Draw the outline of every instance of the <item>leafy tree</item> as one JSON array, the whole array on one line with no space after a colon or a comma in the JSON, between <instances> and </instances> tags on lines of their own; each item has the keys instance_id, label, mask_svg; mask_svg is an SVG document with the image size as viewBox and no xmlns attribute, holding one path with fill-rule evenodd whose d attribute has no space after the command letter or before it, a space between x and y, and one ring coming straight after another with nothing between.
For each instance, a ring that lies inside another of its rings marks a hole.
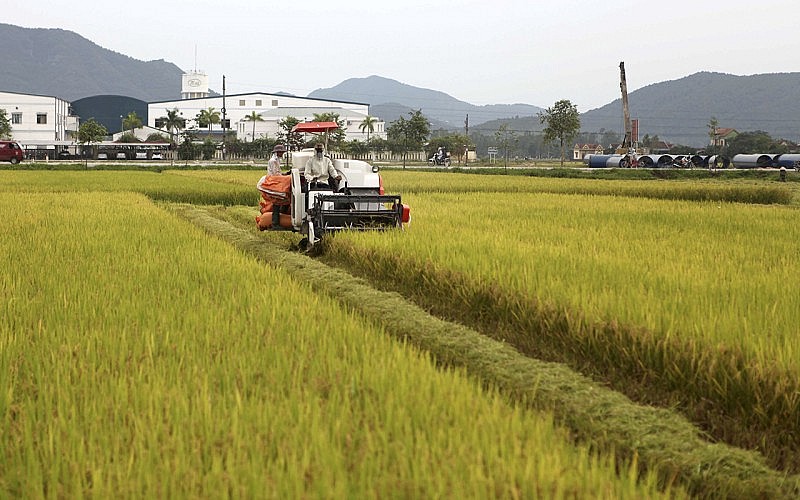
<instances>
[{"instance_id":1,"label":"leafy tree","mask_svg":"<svg viewBox=\"0 0 800 500\"><path fill-rule=\"evenodd\" d=\"M273 147L277 144L277 140L264 137L262 137L250 142L244 142L236 138L227 143L227 149L229 154L233 157L262 158L269 158Z\"/></svg>"},{"instance_id":2,"label":"leafy tree","mask_svg":"<svg viewBox=\"0 0 800 500\"><path fill-rule=\"evenodd\" d=\"M403 156L403 166L405 169L407 153L410 150L418 151L422 149L430 133L430 123L422 114L421 110L416 110L409 113L410 117L407 119L402 116L391 123L387 129L387 134L390 140L390 150L395 153L402 152Z\"/></svg>"},{"instance_id":3,"label":"leafy tree","mask_svg":"<svg viewBox=\"0 0 800 500\"><path fill-rule=\"evenodd\" d=\"M150 134L149 134L145 142L170 142L170 139L162 134L155 132Z\"/></svg>"},{"instance_id":4,"label":"leafy tree","mask_svg":"<svg viewBox=\"0 0 800 500\"><path fill-rule=\"evenodd\" d=\"M292 116L288 116L278 121L279 131L277 134L278 142L284 144L289 151L298 151L303 148L304 143L302 134L297 132L292 132L292 129L300 122L298 118Z\"/></svg>"},{"instance_id":5,"label":"leafy tree","mask_svg":"<svg viewBox=\"0 0 800 500\"><path fill-rule=\"evenodd\" d=\"M273 147L277 144L277 140L266 137L262 137L251 143L252 148L253 146L252 153L253 156L259 158L267 158L267 159L271 156Z\"/></svg>"},{"instance_id":6,"label":"leafy tree","mask_svg":"<svg viewBox=\"0 0 800 500\"><path fill-rule=\"evenodd\" d=\"M454 133L446 134L439 132L439 135L436 135L431 138L426 149L426 155L429 157L435 153L439 146L444 148L457 158L458 163L462 161L466 148L470 148L474 146L473 142L467 135Z\"/></svg>"},{"instance_id":7,"label":"leafy tree","mask_svg":"<svg viewBox=\"0 0 800 500\"><path fill-rule=\"evenodd\" d=\"M132 133L130 132L124 132L119 138L116 142L121 143L130 143L143 142L138 138Z\"/></svg>"},{"instance_id":8,"label":"leafy tree","mask_svg":"<svg viewBox=\"0 0 800 500\"><path fill-rule=\"evenodd\" d=\"M551 142L558 139L559 141L561 156L561 167L563 167L565 156L565 144L572 141L572 140L580 129L580 118L577 110L577 106L572 104L569 100L559 100L553 106L538 114L541 123L546 125L543 131L545 141Z\"/></svg>"},{"instance_id":9,"label":"leafy tree","mask_svg":"<svg viewBox=\"0 0 800 500\"><path fill-rule=\"evenodd\" d=\"M196 134L196 129L188 129L181 133L182 141L178 148L178 157L183 160L194 160L200 155L200 149L194 142Z\"/></svg>"},{"instance_id":10,"label":"leafy tree","mask_svg":"<svg viewBox=\"0 0 800 500\"><path fill-rule=\"evenodd\" d=\"M738 135L729 142L727 148L727 155L731 158L737 154L778 153L786 153L789 149L784 145L774 140L767 132L761 131L752 131L750 132L743 132Z\"/></svg>"},{"instance_id":11,"label":"leafy tree","mask_svg":"<svg viewBox=\"0 0 800 500\"><path fill-rule=\"evenodd\" d=\"M80 125L78 132L77 139L78 143L82 145L88 145L92 147L92 156L95 156L96 151L96 146L91 146L94 144L102 141L108 134L107 128L93 119L95 118L91 118Z\"/></svg>"},{"instance_id":12,"label":"leafy tree","mask_svg":"<svg viewBox=\"0 0 800 500\"><path fill-rule=\"evenodd\" d=\"M135 111L132 111L124 118L122 123L123 127L123 133L126 130L131 130L131 135L133 130L142 126L142 122Z\"/></svg>"},{"instance_id":13,"label":"leafy tree","mask_svg":"<svg viewBox=\"0 0 800 500\"><path fill-rule=\"evenodd\" d=\"M519 143L515 131L509 130L507 124L502 124L495 133L495 137L497 145L503 152L504 158L504 165L507 169L510 152ZM563 157L562 159L562 167L563 165Z\"/></svg>"},{"instance_id":14,"label":"leafy tree","mask_svg":"<svg viewBox=\"0 0 800 500\"><path fill-rule=\"evenodd\" d=\"M12 131L11 125L5 109L0 109L0 139L10 139Z\"/></svg>"},{"instance_id":15,"label":"leafy tree","mask_svg":"<svg viewBox=\"0 0 800 500\"><path fill-rule=\"evenodd\" d=\"M645 134L641 141L641 145L646 148L652 148L660 145L661 141L657 134L650 136L649 134Z\"/></svg>"},{"instance_id":16,"label":"leafy tree","mask_svg":"<svg viewBox=\"0 0 800 500\"><path fill-rule=\"evenodd\" d=\"M329 144L332 149L339 149L345 140L346 136L346 128L345 121L340 119L338 113L326 112L327 113L314 114L313 122L337 122L338 128L329 132L328 134Z\"/></svg>"},{"instance_id":17,"label":"leafy tree","mask_svg":"<svg viewBox=\"0 0 800 500\"><path fill-rule=\"evenodd\" d=\"M409 124L405 117L401 116L396 120L390 123L387 129L387 135L389 139L389 149L394 154L401 153L403 160L403 169L406 165L406 157L408 149L408 134Z\"/></svg>"},{"instance_id":18,"label":"leafy tree","mask_svg":"<svg viewBox=\"0 0 800 500\"><path fill-rule=\"evenodd\" d=\"M386 140L379 137L373 137L367 142L368 150L372 152L376 152L380 153L386 151L388 148L388 144Z\"/></svg>"},{"instance_id":19,"label":"leafy tree","mask_svg":"<svg viewBox=\"0 0 800 500\"><path fill-rule=\"evenodd\" d=\"M215 110L213 107L209 107L209 108L201 110L196 116L196 121L199 128L208 128L208 137L211 137L212 128L214 124L219 124L221 120L220 116L220 112Z\"/></svg>"},{"instance_id":20,"label":"leafy tree","mask_svg":"<svg viewBox=\"0 0 800 500\"><path fill-rule=\"evenodd\" d=\"M244 119L250 121L252 121L253 125L253 127L252 140L255 141L256 137L255 138L256 126L256 122L263 121L264 121L261 115L255 111L252 111L250 114L245 116Z\"/></svg>"},{"instance_id":21,"label":"leafy tree","mask_svg":"<svg viewBox=\"0 0 800 500\"><path fill-rule=\"evenodd\" d=\"M426 117L422 113L421 109L409 112L410 117L408 121L408 136L411 148L417 150L422 148L423 144L427 141L430 134L430 123Z\"/></svg>"},{"instance_id":22,"label":"leafy tree","mask_svg":"<svg viewBox=\"0 0 800 500\"><path fill-rule=\"evenodd\" d=\"M343 144L343 152L353 157L362 157L369 153L368 143L354 139Z\"/></svg>"},{"instance_id":23,"label":"leafy tree","mask_svg":"<svg viewBox=\"0 0 800 500\"><path fill-rule=\"evenodd\" d=\"M618 132L611 130L607 130L601 127L600 132L600 144L607 148L614 144L618 144L622 142L622 137Z\"/></svg>"},{"instance_id":24,"label":"leafy tree","mask_svg":"<svg viewBox=\"0 0 800 500\"><path fill-rule=\"evenodd\" d=\"M213 157L216 150L216 146L213 141L209 138L207 138L200 147L202 154L203 160L211 160Z\"/></svg>"},{"instance_id":25,"label":"leafy tree","mask_svg":"<svg viewBox=\"0 0 800 500\"><path fill-rule=\"evenodd\" d=\"M401 116L396 120L390 123L387 128L387 135L389 142L388 146L390 151L393 153L404 153L407 148L407 133L408 125L405 117Z\"/></svg>"}]
</instances>

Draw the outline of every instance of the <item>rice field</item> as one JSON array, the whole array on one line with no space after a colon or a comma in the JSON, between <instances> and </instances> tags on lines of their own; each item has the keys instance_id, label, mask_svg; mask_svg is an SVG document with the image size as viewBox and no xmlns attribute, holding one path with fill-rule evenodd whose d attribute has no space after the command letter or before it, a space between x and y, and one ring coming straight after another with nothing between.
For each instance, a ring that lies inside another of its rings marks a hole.
<instances>
[{"instance_id":1,"label":"rice field","mask_svg":"<svg viewBox=\"0 0 800 500\"><path fill-rule=\"evenodd\" d=\"M426 193L447 193L462 194L482 192L509 193L538 193L603 195L678 200L711 201L723 201L762 204L789 204L793 198L793 191L786 186L773 183L742 181L684 181L638 180L631 181L590 179L573 179L496 175L457 174L449 172L383 170L382 174L387 188L394 193L409 194ZM251 185L258 176L255 171L196 171L171 170L163 173L166 175L224 182L236 185Z\"/></svg>"},{"instance_id":2,"label":"rice field","mask_svg":"<svg viewBox=\"0 0 800 500\"><path fill-rule=\"evenodd\" d=\"M450 175L448 187L436 191L422 185L432 179L419 174L409 183L407 173L390 172L386 177L412 193L403 199L413 206L412 226L404 233L336 235L329 246L327 257L380 280L390 280L440 314L481 325L527 352L567 362L623 386L628 384L628 392L648 402L679 406L718 438L747 447L759 447L774 463L794 471L800 467L800 377L798 332L800 301L794 285L800 278L800 264L797 259L799 235L796 208L712 201L691 201L645 198L641 195L553 194L554 189L534 190L543 180L532 179L529 193L517 190L527 180ZM480 191L481 182L493 186ZM505 190L502 181L514 185Z\"/></svg>"},{"instance_id":3,"label":"rice field","mask_svg":"<svg viewBox=\"0 0 800 500\"><path fill-rule=\"evenodd\" d=\"M459 194L477 192L577 194L618 196L676 200L711 201L723 201L762 204L789 204L792 198L792 191L784 185L766 183L740 182L705 180L682 180L668 181L652 179L643 180L568 179L549 177L533 177L501 175L458 174L448 172L415 172L391 170L383 172L386 185L402 193L450 193Z\"/></svg>"},{"instance_id":4,"label":"rice field","mask_svg":"<svg viewBox=\"0 0 800 500\"><path fill-rule=\"evenodd\" d=\"M0 267L0 497L295 497L649 498L686 496L679 487L659 488L653 475L639 473L636 462L621 467L611 450L590 453L588 445L576 445L549 413L520 408L461 370L437 367L429 355L388 337L380 328L314 290L313 283L296 280L194 227L152 201L193 201L197 203L241 204L246 191L232 183L190 180L182 176L131 172L0 172Z\"/></svg>"},{"instance_id":5,"label":"rice field","mask_svg":"<svg viewBox=\"0 0 800 500\"><path fill-rule=\"evenodd\" d=\"M776 467L800 471L800 373L796 335L800 302L794 283L798 283L796 205L792 191L779 183L759 181L617 181L487 176L432 172L383 171L388 192L401 192L413 208L411 230L386 235L348 234L334 239L325 258L381 283L394 282L397 289L444 316L484 327L483 331L536 356L566 362L646 403L677 407L719 440L762 451ZM235 173L180 172L184 175L235 183L246 182Z\"/></svg>"},{"instance_id":6,"label":"rice field","mask_svg":"<svg viewBox=\"0 0 800 500\"><path fill-rule=\"evenodd\" d=\"M396 281L401 289L447 317L462 318L475 310L473 322L506 325L496 335L535 355L570 363L646 402L680 407L716 438L763 451L776 466L800 471L800 385L797 360L798 295L791 284L798 282L796 210L791 190L777 183L753 181L614 181L469 175L435 172L383 171L389 192L402 192L413 207L412 230L380 238L350 234L331 247L329 261L336 260L357 272ZM174 175L237 183L251 183L252 172L178 172Z\"/></svg>"},{"instance_id":7,"label":"rice field","mask_svg":"<svg viewBox=\"0 0 800 500\"><path fill-rule=\"evenodd\" d=\"M333 246L348 243L376 254L391 254L395 259L429 263L470 276L480 283L499 283L514 295L580 311L588 322L614 321L642 327L667 337L685 337L705 342L735 346L752 353L759 362L798 371L799 340L796 335L800 318L800 297L786 285L800 280L800 262L795 253L800 236L796 210L773 207L549 194L446 193L407 197L414 208L412 225L409 231L383 234L351 233L337 235Z\"/></svg>"}]
</instances>

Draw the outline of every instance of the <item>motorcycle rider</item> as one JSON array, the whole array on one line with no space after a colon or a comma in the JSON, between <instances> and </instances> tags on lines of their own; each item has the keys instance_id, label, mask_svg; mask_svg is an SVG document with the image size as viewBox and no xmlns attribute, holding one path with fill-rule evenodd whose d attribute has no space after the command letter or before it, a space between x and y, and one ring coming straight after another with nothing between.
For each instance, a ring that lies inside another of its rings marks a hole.
<instances>
[{"instance_id":1,"label":"motorcycle rider","mask_svg":"<svg viewBox=\"0 0 800 500\"><path fill-rule=\"evenodd\" d=\"M445 161L446 152L442 146L439 146L436 155L436 163L439 165L443 165Z\"/></svg>"}]
</instances>

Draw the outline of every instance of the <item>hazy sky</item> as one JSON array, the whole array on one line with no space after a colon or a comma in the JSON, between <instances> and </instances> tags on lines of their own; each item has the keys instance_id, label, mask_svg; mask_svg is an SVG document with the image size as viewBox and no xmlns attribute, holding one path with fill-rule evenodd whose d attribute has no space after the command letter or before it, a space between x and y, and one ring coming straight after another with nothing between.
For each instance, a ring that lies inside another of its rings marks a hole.
<instances>
[{"instance_id":1,"label":"hazy sky","mask_svg":"<svg viewBox=\"0 0 800 500\"><path fill-rule=\"evenodd\" d=\"M108 1L6 0L0 22L33 28L60 28L73 31L101 46L140 60L165 59L184 70L201 69L209 75L212 89L221 91L223 73L228 94L258 91L270 93L285 91L304 97L314 89L331 87L349 78L379 75L415 86L437 90L474 104L523 103L546 107L561 99L570 99L582 113L620 97L618 62L625 61L628 91L706 70L741 75L800 71L800 37L797 23L800 7L798 0L729 0L725 2L674 0L670 2L573 0L351 1L160 0ZM392 96L352 96L360 102L385 102Z\"/></svg>"}]
</instances>

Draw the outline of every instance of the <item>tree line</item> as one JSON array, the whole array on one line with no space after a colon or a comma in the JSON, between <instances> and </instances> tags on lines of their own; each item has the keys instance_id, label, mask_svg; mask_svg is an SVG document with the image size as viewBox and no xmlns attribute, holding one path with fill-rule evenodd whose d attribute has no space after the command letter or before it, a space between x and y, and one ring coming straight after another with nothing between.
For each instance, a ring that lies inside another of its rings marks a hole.
<instances>
[{"instance_id":1,"label":"tree line","mask_svg":"<svg viewBox=\"0 0 800 500\"><path fill-rule=\"evenodd\" d=\"M389 152L406 160L409 152L424 151L428 158L441 146L450 153L457 164L463 161L468 150L488 151L490 147L496 148L498 156L507 164L511 158L561 158L562 166L573 143L598 144L609 149L623 140L618 132L602 129L597 132L580 132L580 119L576 106L564 98L536 116L545 127L541 132L513 130L503 123L492 133L477 131L467 134L444 130L433 130L421 109L412 111L387 125L387 139L372 136L377 118L366 116L359 127L367 136L366 140L347 140L344 122L336 112L315 114L313 121L335 121L340 127L328 133L329 150L356 157L367 157L372 154ZM165 134L155 133L147 137L146 142L169 142L180 159L210 159L221 145L211 139L213 126L221 123L221 113L212 107L200 111L194 118L195 126L187 128L187 120L175 108L156 120L157 128L164 130ZM227 132L223 141L226 155L232 158L267 158L275 144L285 144L290 151L312 146L319 139L291 131L301 121L291 115L278 121L279 130L275 137L255 137L256 123L264 120L254 111L244 119L254 123L250 141L238 139L234 132ZM721 147L713 144L718 122L712 117L708 124L710 143L704 152L732 157L741 153L785 153L798 151L798 145L789 141L773 138L765 131L749 131L740 133ZM78 143L87 145L103 141L108 134L105 127L90 118L81 124L77 135ZM134 111L123 119L123 133L120 142L140 142L132 132L143 124ZM13 133L6 111L0 108L0 138L10 138ZM657 135L645 135L639 142L640 146L650 149L665 145ZM697 148L680 145L669 145L668 153L679 154L695 153Z\"/></svg>"}]
</instances>

